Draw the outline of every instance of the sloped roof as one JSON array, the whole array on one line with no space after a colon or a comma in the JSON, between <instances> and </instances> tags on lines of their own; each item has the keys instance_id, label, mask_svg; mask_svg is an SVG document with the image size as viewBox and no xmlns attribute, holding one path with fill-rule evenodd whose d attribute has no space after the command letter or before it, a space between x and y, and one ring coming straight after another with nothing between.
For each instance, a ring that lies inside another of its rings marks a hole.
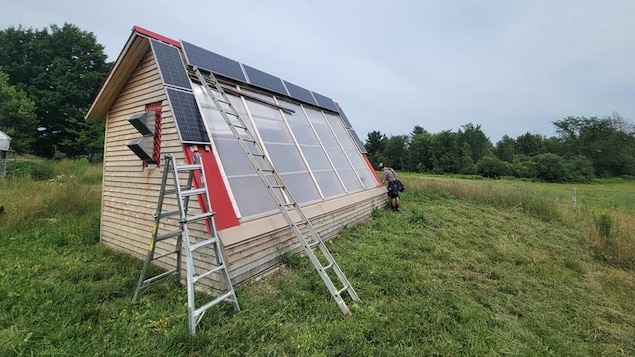
<instances>
[{"instance_id":1,"label":"sloped roof","mask_svg":"<svg viewBox=\"0 0 635 357\"><path fill-rule=\"evenodd\" d=\"M111 105L112 105L134 71L150 47L148 39L152 38L175 46L179 46L179 42L135 25L132 29L132 33L100 88L93 102L86 115L86 119L100 120L104 120Z\"/></svg>"}]
</instances>

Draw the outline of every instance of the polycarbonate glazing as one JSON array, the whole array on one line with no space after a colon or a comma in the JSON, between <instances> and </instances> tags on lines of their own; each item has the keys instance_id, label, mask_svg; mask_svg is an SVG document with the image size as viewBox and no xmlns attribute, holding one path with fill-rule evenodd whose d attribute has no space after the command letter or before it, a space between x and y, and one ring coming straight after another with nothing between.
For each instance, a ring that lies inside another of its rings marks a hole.
<instances>
[{"instance_id":1,"label":"polycarbonate glazing","mask_svg":"<svg viewBox=\"0 0 635 357\"><path fill-rule=\"evenodd\" d=\"M298 121L288 123L297 141L301 145L306 145L321 146L321 145L316 135L311 127L307 122L303 123L299 123Z\"/></svg>"},{"instance_id":2,"label":"polycarbonate glazing","mask_svg":"<svg viewBox=\"0 0 635 357\"><path fill-rule=\"evenodd\" d=\"M298 147L294 141L280 110L274 108L257 102L248 100L247 105L252 116L253 121L262 139L267 152L276 170L295 199L301 203L318 199L320 198L315 182L311 179L307 165L302 158ZM303 176L302 180L296 179Z\"/></svg>"},{"instance_id":3,"label":"polycarbonate glazing","mask_svg":"<svg viewBox=\"0 0 635 357\"><path fill-rule=\"evenodd\" d=\"M253 117L257 121L257 126L263 141L268 142L276 142L293 143L292 139L291 134L283 120L273 120L262 118Z\"/></svg>"},{"instance_id":4,"label":"polycarbonate glazing","mask_svg":"<svg viewBox=\"0 0 635 357\"><path fill-rule=\"evenodd\" d=\"M337 171L338 172L348 192L354 192L360 190L364 188L357 175L353 169L342 169Z\"/></svg>"},{"instance_id":5,"label":"polycarbonate glazing","mask_svg":"<svg viewBox=\"0 0 635 357\"><path fill-rule=\"evenodd\" d=\"M332 170L333 172L333 167L329 161L324 150L321 146L306 146L307 145L300 147L309 165L313 171L320 170Z\"/></svg>"},{"instance_id":6,"label":"polycarbonate glazing","mask_svg":"<svg viewBox=\"0 0 635 357\"><path fill-rule=\"evenodd\" d=\"M267 146L267 150L274 166L279 173L284 172L307 171L306 166L297 148L294 144L285 144L269 143Z\"/></svg>"},{"instance_id":7,"label":"polycarbonate glazing","mask_svg":"<svg viewBox=\"0 0 635 357\"><path fill-rule=\"evenodd\" d=\"M225 175L229 178L239 175L254 175L254 169L243 151L238 142L235 138L214 138L216 149L218 154L221 158Z\"/></svg>"},{"instance_id":8,"label":"polycarbonate glazing","mask_svg":"<svg viewBox=\"0 0 635 357\"><path fill-rule=\"evenodd\" d=\"M339 118L335 115L307 106L294 103L244 89L245 99L234 94L228 95L233 106L239 113L244 123L256 139L260 140L270 160L291 194L298 203L306 203L354 192L370 186L367 182L375 181L373 175L367 167L348 132ZM240 145L236 140L211 99L202 91L200 86L195 86L194 91L214 143L215 151L219 158L241 218L263 214L276 209L275 203L260 180ZM276 103L294 112L283 112L275 107L248 97L254 96L271 103ZM259 152L254 144L246 143L254 153ZM253 157L258 160L264 165L264 160Z\"/></svg>"},{"instance_id":9,"label":"polycarbonate glazing","mask_svg":"<svg viewBox=\"0 0 635 357\"><path fill-rule=\"evenodd\" d=\"M324 197L332 197L344 194L345 192L344 188L335 171L333 170L329 170L327 171L316 171L313 173L318 183Z\"/></svg>"},{"instance_id":10,"label":"polycarbonate glazing","mask_svg":"<svg viewBox=\"0 0 635 357\"><path fill-rule=\"evenodd\" d=\"M307 172L297 172L293 173L289 173L281 174L280 176L295 200L298 202L304 203L319 200L320 196L318 191L309 173Z\"/></svg>"},{"instance_id":11,"label":"polycarbonate glazing","mask_svg":"<svg viewBox=\"0 0 635 357\"><path fill-rule=\"evenodd\" d=\"M233 194L234 199L237 204L242 217L247 217L268 212L273 211L278 209L276 202L271 197L268 191L258 176L254 174L249 176L242 176L232 177L228 180Z\"/></svg>"}]
</instances>

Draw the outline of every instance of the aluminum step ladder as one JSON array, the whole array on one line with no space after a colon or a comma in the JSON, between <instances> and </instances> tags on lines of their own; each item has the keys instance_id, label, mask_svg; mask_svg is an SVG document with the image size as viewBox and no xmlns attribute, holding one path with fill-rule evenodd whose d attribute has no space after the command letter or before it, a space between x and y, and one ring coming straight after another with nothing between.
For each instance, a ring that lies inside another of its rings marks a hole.
<instances>
[{"instance_id":1,"label":"aluminum step ladder","mask_svg":"<svg viewBox=\"0 0 635 357\"><path fill-rule=\"evenodd\" d=\"M345 315L351 315L350 311L342 296L345 291L353 301L360 301L359 297L326 246L324 242L293 197L267 157L261 144L250 131L230 101L222 85L212 73L203 74L199 68L190 65L188 69L192 78L200 82L206 93L213 101L216 107L229 127L261 179L303 248L306 255L312 263L338 306ZM335 287L334 280L339 281L339 286Z\"/></svg>"},{"instance_id":2,"label":"aluminum step ladder","mask_svg":"<svg viewBox=\"0 0 635 357\"><path fill-rule=\"evenodd\" d=\"M213 306L225 300L233 303L237 312L241 310L224 260L221 241L218 237L203 165L201 155L196 151L191 164L178 165L173 154L166 155L156 213L152 237L148 253L144 262L134 295L133 301L137 301L140 293L152 285L167 278L174 277L180 282L182 247L185 244L187 299L189 326L190 333L194 335L198 324L207 310ZM197 307L195 301L196 284L204 278L209 277L215 273L219 274L225 286L225 290L211 300ZM173 269L151 277L146 277L150 263L174 254L177 266ZM209 238L195 242L191 240L189 224L195 222L204 222L210 234ZM161 227L161 220L170 217L179 217L179 229L160 233ZM200 273L196 272L194 264L194 254L197 250L203 257L215 256L215 261L206 262L205 268L198 267ZM157 242L170 241L174 242L173 249L165 253L155 256ZM203 209L198 210L196 214L191 214L189 208L190 198L203 203ZM166 196L176 197L177 209L166 210L164 206ZM194 182L200 178L200 187L196 188Z\"/></svg>"}]
</instances>

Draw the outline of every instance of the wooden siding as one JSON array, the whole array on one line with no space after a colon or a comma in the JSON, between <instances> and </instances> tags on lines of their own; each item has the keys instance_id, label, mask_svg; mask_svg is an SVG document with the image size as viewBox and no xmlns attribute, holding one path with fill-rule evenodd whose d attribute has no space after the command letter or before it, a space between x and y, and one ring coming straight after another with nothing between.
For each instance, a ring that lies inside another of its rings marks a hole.
<instances>
[{"instance_id":1,"label":"wooden siding","mask_svg":"<svg viewBox=\"0 0 635 357\"><path fill-rule=\"evenodd\" d=\"M147 51L110 108L107 115L105 145L104 149L101 226L101 242L108 247L142 258L146 255L151 238L154 221L153 214L155 213L162 172L161 168L144 168L142 161L127 147L128 142L142 135L128 122L128 117L145 110L145 104L162 101L162 123L161 154L173 153L181 160L185 159L156 63L148 46L144 46ZM167 221L162 225L166 230L178 228L177 221ZM167 250L168 244L158 244L157 250ZM174 265L174 260L165 259L165 266Z\"/></svg>"}]
</instances>

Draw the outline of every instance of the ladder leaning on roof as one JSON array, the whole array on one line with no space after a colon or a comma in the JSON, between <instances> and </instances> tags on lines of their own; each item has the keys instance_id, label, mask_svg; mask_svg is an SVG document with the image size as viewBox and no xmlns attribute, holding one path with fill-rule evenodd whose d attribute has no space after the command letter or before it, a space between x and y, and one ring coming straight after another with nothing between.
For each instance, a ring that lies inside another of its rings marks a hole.
<instances>
[{"instance_id":1,"label":"ladder leaning on roof","mask_svg":"<svg viewBox=\"0 0 635 357\"><path fill-rule=\"evenodd\" d=\"M133 301L137 300L141 292L153 284L166 278L173 277L180 280L181 260L181 247L185 244L189 329L191 334L195 334L197 325L207 310L218 303L225 300L233 302L238 312L240 308L224 260L221 241L218 237L209 195L202 159L199 153L195 153L191 164L178 165L173 155L169 154L165 156L161 186L154 223L152 240L139 279L137 287L134 294ZM224 280L225 290L212 300L197 308L194 295L196 285L202 279L215 273L220 273L220 277ZM146 279L146 274L151 262L172 255L176 255L176 268ZM196 242L191 241L188 223L200 221L205 223L212 237ZM207 258L210 249L216 257L215 262L204 262L211 264L198 269L203 272L196 274L194 263L194 253L198 251ZM161 218L178 217L179 221L179 229L166 232L159 234ZM174 248L166 253L155 256L155 250L158 242L173 240ZM203 204L200 214L192 215L189 211L190 197L199 198ZM164 210L164 198L169 195L176 195L177 209L173 210ZM193 187L196 173L200 179L200 188ZM181 172L187 173L187 180L185 184L179 176ZM174 183L168 183L170 175ZM173 189L167 189L171 184Z\"/></svg>"},{"instance_id":2,"label":"ladder leaning on roof","mask_svg":"<svg viewBox=\"0 0 635 357\"><path fill-rule=\"evenodd\" d=\"M289 191L265 154L260 142L253 136L230 101L222 85L211 72L205 76L198 67L190 67L191 73L196 80L201 83L206 93L212 100L248 158L287 222L328 289L330 293L343 313L349 315L350 311L341 294L347 292L352 300L359 301L360 299L317 232ZM333 278L338 278L340 285L339 289L334 285ZM319 259L316 254L318 246L321 255ZM329 272L334 272L334 276L329 276Z\"/></svg>"}]
</instances>

